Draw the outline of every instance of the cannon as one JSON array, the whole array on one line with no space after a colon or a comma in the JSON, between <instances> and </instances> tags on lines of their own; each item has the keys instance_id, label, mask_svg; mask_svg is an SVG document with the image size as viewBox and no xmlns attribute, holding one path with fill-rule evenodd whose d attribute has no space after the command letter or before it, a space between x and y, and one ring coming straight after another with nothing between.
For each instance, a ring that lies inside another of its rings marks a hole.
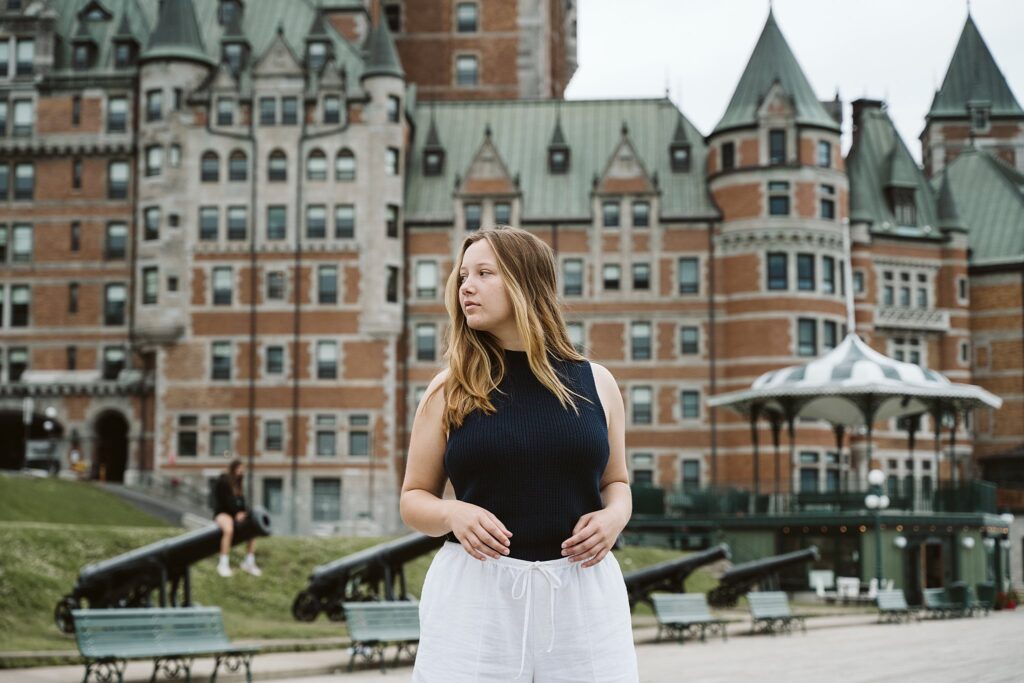
<instances>
[{"instance_id":1,"label":"cannon","mask_svg":"<svg viewBox=\"0 0 1024 683\"><path fill-rule=\"evenodd\" d=\"M403 564L442 546L446 537L432 537L416 532L401 538L370 547L313 569L307 587L298 593L292 605L292 615L297 621L312 622L322 611L333 621L344 621L343 602L407 599L407 588ZM399 585L396 593L396 580Z\"/></svg>"},{"instance_id":2,"label":"cannon","mask_svg":"<svg viewBox=\"0 0 1024 683\"><path fill-rule=\"evenodd\" d=\"M676 593L685 593L685 582L691 573L700 567L722 559L730 559L731 553L728 544L721 544L712 548L677 559L664 562L631 572L624 576L631 611L638 602L646 602L653 607L650 596L654 591L666 591Z\"/></svg>"},{"instance_id":3,"label":"cannon","mask_svg":"<svg viewBox=\"0 0 1024 683\"><path fill-rule=\"evenodd\" d=\"M717 607L725 607L735 605L737 599L756 585L768 590L777 589L778 573L783 568L818 560L820 556L817 547L812 545L808 548L774 556L764 558L733 566L724 573L720 579L719 585L708 594L708 600L711 605Z\"/></svg>"},{"instance_id":4,"label":"cannon","mask_svg":"<svg viewBox=\"0 0 1024 683\"><path fill-rule=\"evenodd\" d=\"M151 607L152 593L159 592L159 606L191 606L190 565L220 552L221 529L212 525L135 549L110 559L89 564L82 568L73 590L58 601L54 614L56 626L63 633L73 633L72 610L80 608L85 601L89 608ZM271 533L271 518L265 509L256 505L241 523L236 524L232 542L236 545Z\"/></svg>"}]
</instances>

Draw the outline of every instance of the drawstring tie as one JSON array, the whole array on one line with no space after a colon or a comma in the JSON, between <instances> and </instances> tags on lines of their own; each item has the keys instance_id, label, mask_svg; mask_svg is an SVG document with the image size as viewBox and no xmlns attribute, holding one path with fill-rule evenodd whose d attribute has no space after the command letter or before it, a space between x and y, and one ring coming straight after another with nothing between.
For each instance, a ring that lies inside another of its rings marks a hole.
<instances>
[{"instance_id":1,"label":"drawstring tie","mask_svg":"<svg viewBox=\"0 0 1024 683\"><path fill-rule=\"evenodd\" d=\"M539 573L547 579L550 590L550 616L551 638L546 653L553 650L555 634L555 609L554 605L555 593L561 586L562 582L552 570L538 561L533 563L527 568L520 570L513 583L512 590L512 598L517 601L525 596L525 604L523 634L521 653L521 664L517 679L522 675L525 665L526 646L532 602L532 586L534 573Z\"/></svg>"}]
</instances>

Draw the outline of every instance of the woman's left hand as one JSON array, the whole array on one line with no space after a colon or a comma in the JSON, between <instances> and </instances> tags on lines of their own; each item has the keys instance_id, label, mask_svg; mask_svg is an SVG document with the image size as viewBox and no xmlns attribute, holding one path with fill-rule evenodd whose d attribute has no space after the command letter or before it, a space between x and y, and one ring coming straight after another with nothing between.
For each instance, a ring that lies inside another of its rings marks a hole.
<instances>
[{"instance_id":1,"label":"woman's left hand","mask_svg":"<svg viewBox=\"0 0 1024 683\"><path fill-rule=\"evenodd\" d=\"M598 564L613 547L627 520L622 520L613 510L603 509L585 515L580 518L573 530L573 535L562 544L562 557L569 557L571 562L585 561L581 568L586 568Z\"/></svg>"}]
</instances>

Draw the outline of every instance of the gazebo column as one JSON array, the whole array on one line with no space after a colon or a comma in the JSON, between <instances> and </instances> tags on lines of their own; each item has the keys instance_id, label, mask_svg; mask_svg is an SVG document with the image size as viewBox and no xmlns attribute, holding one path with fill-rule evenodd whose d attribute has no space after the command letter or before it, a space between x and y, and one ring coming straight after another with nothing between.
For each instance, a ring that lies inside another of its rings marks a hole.
<instances>
[{"instance_id":1,"label":"gazebo column","mask_svg":"<svg viewBox=\"0 0 1024 683\"><path fill-rule=\"evenodd\" d=\"M782 418L779 413L772 411L769 414L774 451L774 479L772 512L779 512L780 483L781 479L780 464L780 437Z\"/></svg>"},{"instance_id":2,"label":"gazebo column","mask_svg":"<svg viewBox=\"0 0 1024 683\"><path fill-rule=\"evenodd\" d=\"M840 475L839 482L839 489L840 493L844 493L847 489L848 467L844 466L843 459L843 442L845 431L845 425L838 423L832 425L835 438L839 471Z\"/></svg>"},{"instance_id":3,"label":"gazebo column","mask_svg":"<svg viewBox=\"0 0 1024 683\"><path fill-rule=\"evenodd\" d=\"M756 403L751 406L750 417L751 436L753 449L753 461L752 465L753 477L753 498L750 511L752 514L757 512L757 503L759 498L760 486L759 440L758 427L758 421L761 411L761 405Z\"/></svg>"},{"instance_id":4,"label":"gazebo column","mask_svg":"<svg viewBox=\"0 0 1024 683\"><path fill-rule=\"evenodd\" d=\"M937 401L931 405L929 412L933 422L934 452L933 485L933 492L938 491L941 481L940 466L941 444L941 433L943 417L943 412Z\"/></svg>"},{"instance_id":5,"label":"gazebo column","mask_svg":"<svg viewBox=\"0 0 1024 683\"><path fill-rule=\"evenodd\" d=\"M959 484L958 459L956 453L956 432L959 422L959 414L955 409L952 413L952 423L950 427L950 449L951 477L954 488Z\"/></svg>"},{"instance_id":6,"label":"gazebo column","mask_svg":"<svg viewBox=\"0 0 1024 683\"><path fill-rule=\"evenodd\" d=\"M858 487L861 488L866 485L868 471L871 467L871 462L873 455L873 425L880 403L879 397L870 394L865 396L858 406L861 410L866 428L866 432L867 440L865 457L858 464Z\"/></svg>"},{"instance_id":7,"label":"gazebo column","mask_svg":"<svg viewBox=\"0 0 1024 683\"><path fill-rule=\"evenodd\" d=\"M911 497L911 509L917 510L919 497L918 493L919 489L919 469L914 456L916 433L919 427L920 421L920 415L912 415L907 417L907 428L908 450L909 457L911 461L911 490L909 494Z\"/></svg>"}]
</instances>

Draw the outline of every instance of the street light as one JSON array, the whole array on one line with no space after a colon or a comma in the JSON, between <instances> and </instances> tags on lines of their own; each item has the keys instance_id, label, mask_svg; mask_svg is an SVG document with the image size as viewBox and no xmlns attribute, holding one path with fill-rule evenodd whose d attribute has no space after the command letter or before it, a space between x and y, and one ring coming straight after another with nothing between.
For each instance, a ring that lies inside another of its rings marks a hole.
<instances>
[{"instance_id":1,"label":"street light","mask_svg":"<svg viewBox=\"0 0 1024 683\"><path fill-rule=\"evenodd\" d=\"M885 478L884 473L878 469L872 469L868 475L869 491L865 498L865 506L874 512L876 548L876 580L880 587L882 583L882 544L880 524L881 511L888 508L891 501L882 488Z\"/></svg>"}]
</instances>

